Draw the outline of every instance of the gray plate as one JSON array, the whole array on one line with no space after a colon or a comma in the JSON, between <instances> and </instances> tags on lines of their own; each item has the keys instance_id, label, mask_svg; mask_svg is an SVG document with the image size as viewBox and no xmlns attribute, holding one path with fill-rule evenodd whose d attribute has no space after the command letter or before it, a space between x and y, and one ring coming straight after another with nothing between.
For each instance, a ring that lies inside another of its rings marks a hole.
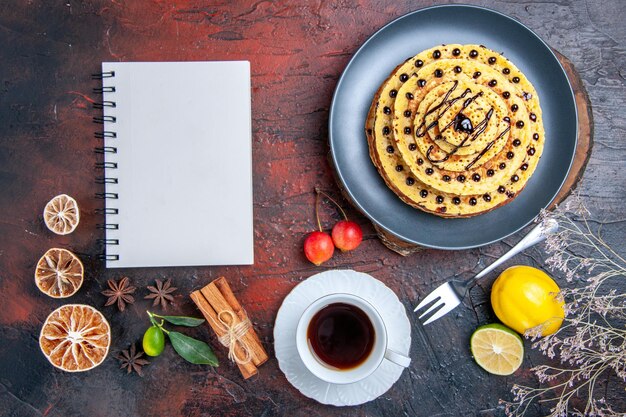
<instances>
[{"instance_id":1,"label":"gray plate","mask_svg":"<svg viewBox=\"0 0 626 417\"><path fill-rule=\"evenodd\" d=\"M481 246L497 241L516 232L532 221L542 209L548 206L560 189L568 174L576 149L578 124L576 107L573 92L563 68L549 47L527 27L509 17L494 11L474 6L448 5L422 9L403 16L385 26L368 39L351 59L337 85L330 110L329 123L330 144L333 160L339 179L358 208L376 224L405 241L428 247L443 249L463 249ZM466 219L444 219L413 208L402 202L385 184L369 157L364 128L367 113L375 92L397 64L418 53L435 45L452 43L469 44L482 44L491 49L502 52L525 74L537 90L542 108L546 139L543 154L536 170L525 188L514 201L489 213Z\"/></svg>"}]
</instances>

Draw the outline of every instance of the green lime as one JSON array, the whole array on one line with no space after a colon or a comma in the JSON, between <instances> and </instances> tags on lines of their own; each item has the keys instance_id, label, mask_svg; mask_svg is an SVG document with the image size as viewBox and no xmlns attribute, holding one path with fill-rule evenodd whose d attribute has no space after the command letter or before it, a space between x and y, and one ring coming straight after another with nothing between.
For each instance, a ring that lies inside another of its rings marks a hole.
<instances>
[{"instance_id":1,"label":"green lime","mask_svg":"<svg viewBox=\"0 0 626 417\"><path fill-rule=\"evenodd\" d=\"M523 340L516 332L500 324L489 324L479 327L472 335L470 341L470 348L476 362L488 372L497 375L509 375L515 372L521 365L523 360L524 352Z\"/></svg>"},{"instance_id":2,"label":"green lime","mask_svg":"<svg viewBox=\"0 0 626 417\"><path fill-rule=\"evenodd\" d=\"M145 353L149 356L159 356L163 352L165 344L165 339L163 331L159 327L155 326L151 326L151 327L147 329L143 337L143 349Z\"/></svg>"}]
</instances>

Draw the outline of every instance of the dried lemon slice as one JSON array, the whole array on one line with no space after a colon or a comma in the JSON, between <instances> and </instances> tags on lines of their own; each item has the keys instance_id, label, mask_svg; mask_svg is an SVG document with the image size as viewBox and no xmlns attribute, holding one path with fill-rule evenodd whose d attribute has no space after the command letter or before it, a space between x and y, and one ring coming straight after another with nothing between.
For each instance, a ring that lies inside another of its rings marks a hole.
<instances>
[{"instance_id":1,"label":"dried lemon slice","mask_svg":"<svg viewBox=\"0 0 626 417\"><path fill-rule=\"evenodd\" d=\"M69 304L60 307L51 313L46 320L41 331L39 341L41 350L53 366L68 372L78 372L90 370L102 363L108 354L111 338L110 326L102 314L91 306L76 304Z\"/></svg>"},{"instance_id":2,"label":"dried lemon slice","mask_svg":"<svg viewBox=\"0 0 626 417\"><path fill-rule=\"evenodd\" d=\"M79 223L80 218L78 204L73 198L65 194L61 194L53 198L46 204L43 215L46 226L55 233L61 235L65 235L73 232Z\"/></svg>"},{"instance_id":3,"label":"dried lemon slice","mask_svg":"<svg viewBox=\"0 0 626 417\"><path fill-rule=\"evenodd\" d=\"M38 262L35 273L35 281L38 288L44 293L54 298L66 298L76 293L83 283L84 269L83 265L79 258L71 252L65 249L57 248L51 248L42 256Z\"/></svg>"}]
</instances>

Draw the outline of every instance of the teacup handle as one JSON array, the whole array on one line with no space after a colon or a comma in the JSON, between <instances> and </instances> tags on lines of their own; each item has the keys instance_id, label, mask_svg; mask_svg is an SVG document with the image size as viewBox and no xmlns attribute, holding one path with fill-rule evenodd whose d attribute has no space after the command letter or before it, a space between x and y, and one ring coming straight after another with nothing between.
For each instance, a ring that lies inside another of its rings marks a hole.
<instances>
[{"instance_id":1,"label":"teacup handle","mask_svg":"<svg viewBox=\"0 0 626 417\"><path fill-rule=\"evenodd\" d=\"M409 366L411 361L412 360L408 357L392 350L391 349L387 349L384 356L386 359L396 364L405 368Z\"/></svg>"}]
</instances>

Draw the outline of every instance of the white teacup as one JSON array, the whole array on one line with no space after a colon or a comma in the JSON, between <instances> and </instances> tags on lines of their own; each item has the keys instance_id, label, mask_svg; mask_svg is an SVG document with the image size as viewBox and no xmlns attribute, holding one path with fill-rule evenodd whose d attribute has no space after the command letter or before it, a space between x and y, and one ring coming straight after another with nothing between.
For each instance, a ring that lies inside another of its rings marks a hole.
<instances>
[{"instance_id":1,"label":"white teacup","mask_svg":"<svg viewBox=\"0 0 626 417\"><path fill-rule=\"evenodd\" d=\"M402 367L408 367L411 359L388 348L388 340L386 327L380 314L369 302L355 295L339 293L325 296L315 301L306 308L299 321L296 332L296 346L301 359L309 371L319 378L327 382L337 384L347 384L359 381L367 377L377 370L385 358L386 359ZM324 362L315 354L308 338L308 327L315 314L327 306L336 303L342 303L352 305L363 311L369 319L374 330L375 339L371 350L367 358L360 364L353 368L345 370L336 368Z\"/></svg>"}]
</instances>

